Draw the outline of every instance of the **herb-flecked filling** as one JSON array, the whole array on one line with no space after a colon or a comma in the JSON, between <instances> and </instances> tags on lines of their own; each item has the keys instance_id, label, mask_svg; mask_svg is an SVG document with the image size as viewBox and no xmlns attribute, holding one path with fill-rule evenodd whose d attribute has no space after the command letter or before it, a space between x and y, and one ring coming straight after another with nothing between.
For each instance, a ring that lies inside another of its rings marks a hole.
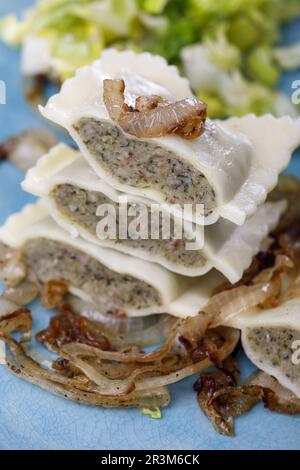
<instances>
[{"instance_id":1,"label":"herb-flecked filling","mask_svg":"<svg viewBox=\"0 0 300 470\"><path fill-rule=\"evenodd\" d=\"M171 218L170 231L171 235L170 239L163 239L160 224L160 234L159 239L132 239L128 233L128 239L120 239L118 236L119 219L118 204L107 198L103 193L93 191L89 191L74 185L66 184L62 184L55 187L51 192L51 196L55 203L58 210L72 222L80 226L91 233L92 235L96 235L96 229L99 218L96 214L97 208L103 204L111 204L115 207L117 229L115 242L123 244L131 248L137 248L153 255L161 256L172 262L180 264L188 267L193 266L203 266L207 261L200 250L186 250L186 238L176 239L172 235L174 232L174 222ZM151 222L149 213L149 218L148 225L150 234ZM128 217L128 225L132 218Z\"/></svg>"},{"instance_id":2,"label":"herb-flecked filling","mask_svg":"<svg viewBox=\"0 0 300 470\"><path fill-rule=\"evenodd\" d=\"M298 382L300 375L300 366L293 363L292 359L293 351L292 346L293 342L300 339L300 335L299 331L287 328L271 328L261 327L259 328L249 328L247 331L247 338L251 347L257 356L259 361L266 363L266 362L275 367L280 366L281 369L286 377L293 382Z\"/></svg>"},{"instance_id":3,"label":"herb-flecked filling","mask_svg":"<svg viewBox=\"0 0 300 470\"><path fill-rule=\"evenodd\" d=\"M154 143L126 136L119 127L107 122L102 122L94 118L82 118L73 125L89 152L103 168L116 178L120 183L140 188L151 188L160 191L164 196L165 202L172 204L204 204L204 215L208 215L216 208L215 192L203 174L187 162L181 160L172 152Z\"/></svg>"},{"instance_id":4,"label":"herb-flecked filling","mask_svg":"<svg viewBox=\"0 0 300 470\"><path fill-rule=\"evenodd\" d=\"M161 303L160 295L154 288L143 281L135 278L129 275L120 274L111 270L92 257L68 245L55 241L43 238L29 240L25 245L24 250L24 255L27 266L32 269L40 282L45 283L52 280L63 280L72 286L82 290L91 297L94 302L103 307L107 311L123 310L127 306L139 309L160 305Z\"/></svg>"}]
</instances>

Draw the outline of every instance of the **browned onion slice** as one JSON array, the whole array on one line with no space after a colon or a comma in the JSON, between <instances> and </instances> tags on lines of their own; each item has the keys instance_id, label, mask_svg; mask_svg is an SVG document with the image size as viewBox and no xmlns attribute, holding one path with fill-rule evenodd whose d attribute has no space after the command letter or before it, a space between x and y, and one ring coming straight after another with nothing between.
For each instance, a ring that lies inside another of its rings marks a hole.
<instances>
[{"instance_id":1,"label":"browned onion slice","mask_svg":"<svg viewBox=\"0 0 300 470\"><path fill-rule=\"evenodd\" d=\"M31 338L32 323L32 319L30 311L26 308L18 308L18 309L9 313L0 316L0 333L5 336L14 332L17 331L22 333L21 341L29 341Z\"/></svg>"},{"instance_id":2,"label":"browned onion slice","mask_svg":"<svg viewBox=\"0 0 300 470\"><path fill-rule=\"evenodd\" d=\"M57 315L51 318L49 326L44 330L38 333L36 337L37 341L41 343L51 351L56 352L64 345L71 342L79 342L100 348L105 350L111 348L108 340L104 334L101 324L97 322L93 322L82 316L75 314L72 309L66 304L60 305L60 313Z\"/></svg>"},{"instance_id":3,"label":"browned onion slice","mask_svg":"<svg viewBox=\"0 0 300 470\"><path fill-rule=\"evenodd\" d=\"M56 394L85 404L90 404L107 407L118 407L122 406L126 407L135 406L139 407L158 406L158 407L165 406L169 403L169 394L167 390L162 388L153 390L149 389L143 393L143 392L116 394L115 391L117 384L110 384L110 389L111 393L101 393L101 387L92 383L84 376L80 376L69 378L57 372L43 368L40 364L27 355L21 345L12 338L0 332L0 338L6 341L13 360L8 359L7 366L11 371L24 379Z\"/></svg>"},{"instance_id":4,"label":"browned onion slice","mask_svg":"<svg viewBox=\"0 0 300 470\"><path fill-rule=\"evenodd\" d=\"M135 362L142 363L150 363L164 359L169 354L178 334L180 325L182 323L180 319L173 327L165 343L161 347L149 352L145 352L134 349L130 349L125 351L113 351L105 350L82 343L70 343L63 346L62 351L66 351L67 353L75 356L80 355L84 355L87 357L96 357L102 360L106 360L115 361L123 363L131 363Z\"/></svg>"},{"instance_id":5,"label":"browned onion slice","mask_svg":"<svg viewBox=\"0 0 300 470\"><path fill-rule=\"evenodd\" d=\"M134 360L130 363L125 363L128 369L127 374L125 364L123 364L124 370L124 376L122 380L110 379L111 372L104 374L102 369L98 367L99 361L111 361L111 370L115 368L116 356L113 352L104 352L96 348L83 344L74 343L72 344L66 344L60 351L63 357L84 373L89 379L100 387L103 394L121 394L128 393L133 390L146 390L150 388L156 388L171 384L202 370L210 366L213 362L204 355L196 361L188 354L183 351L180 353L175 350L170 350L170 353L159 360L143 362L140 363ZM218 334L222 339L220 347L218 349L218 358L221 361L231 353L235 347L239 339L239 331L228 328L224 328Z\"/></svg>"},{"instance_id":6,"label":"browned onion slice","mask_svg":"<svg viewBox=\"0 0 300 470\"><path fill-rule=\"evenodd\" d=\"M237 387L235 383L228 382L228 375L224 369L212 372L202 374L196 383L195 388L199 405L202 410L210 420L217 431L222 434L230 436L234 435L234 418L247 412L260 401L263 401L266 408L276 412L288 414L300 414L300 400L290 391L281 386L277 380L261 371L255 373L241 386ZM233 373L234 378L239 377L235 370Z\"/></svg>"},{"instance_id":7,"label":"browned onion slice","mask_svg":"<svg viewBox=\"0 0 300 470\"><path fill-rule=\"evenodd\" d=\"M176 322L176 318L167 314L156 314L139 317L123 317L105 313L101 310L101 306L92 304L75 297L69 294L67 301L74 312L75 313L84 317L89 320L92 327L101 326L102 330L112 345L118 348L134 345L141 347L155 346L165 341L171 328Z\"/></svg>"},{"instance_id":8,"label":"browned onion slice","mask_svg":"<svg viewBox=\"0 0 300 470\"><path fill-rule=\"evenodd\" d=\"M269 375L262 371L257 371L250 379L249 383L254 386L258 386L271 391L273 394L269 393L265 402L265 406L272 411L287 414L300 414L300 399L291 391L282 386L275 378Z\"/></svg>"},{"instance_id":9,"label":"browned onion slice","mask_svg":"<svg viewBox=\"0 0 300 470\"><path fill-rule=\"evenodd\" d=\"M62 304L64 297L68 292L68 286L65 281L59 280L50 280L43 285L41 291L41 302L44 308L49 309L58 307Z\"/></svg>"},{"instance_id":10,"label":"browned onion slice","mask_svg":"<svg viewBox=\"0 0 300 470\"><path fill-rule=\"evenodd\" d=\"M204 131L207 107L205 103L195 97L182 100L174 103L166 102L160 97L155 96L147 97L138 97L135 109L129 107L125 102L124 92L125 90L125 84L123 80L116 80L106 79L103 83L103 100L111 119L117 123L126 132L137 137L158 137L172 134L176 134L187 139L194 139L200 136Z\"/></svg>"},{"instance_id":11,"label":"browned onion slice","mask_svg":"<svg viewBox=\"0 0 300 470\"><path fill-rule=\"evenodd\" d=\"M282 284L281 273L292 271L294 264L286 255L280 253L276 256L274 265L261 271L255 275L253 279L245 285L239 283L235 286L224 286L224 290L213 295L208 303L203 309L202 313L205 319L209 318L209 328L221 325L225 325L234 317L250 309L258 306L266 308L275 306L284 301L286 293L282 293ZM295 288L292 292L296 291L295 280L292 284ZM291 288L287 291L291 293ZM299 291L298 284L297 291Z\"/></svg>"},{"instance_id":12,"label":"browned onion slice","mask_svg":"<svg viewBox=\"0 0 300 470\"><path fill-rule=\"evenodd\" d=\"M135 107L136 111L141 112L149 111L150 110L154 109L160 105L164 105L166 104L166 100L165 100L161 97L157 95L151 95L147 96L141 96L136 99Z\"/></svg>"},{"instance_id":13,"label":"browned onion slice","mask_svg":"<svg viewBox=\"0 0 300 470\"><path fill-rule=\"evenodd\" d=\"M28 310L23 309L15 312L0 319L0 339L4 341L8 348L8 354L6 366L9 369L15 374L36 385L53 393L82 403L108 407L143 407L150 408L167 406L169 402L170 398L168 390L164 387L156 388L148 388L148 390L117 394L115 390L116 386L111 383L110 386L111 391L116 393L102 395L100 387L93 383L85 375L81 374L66 376L58 371L44 368L36 361L27 355L22 345L9 334L16 331L20 331L27 335L28 340L32 329L31 316Z\"/></svg>"},{"instance_id":14,"label":"browned onion slice","mask_svg":"<svg viewBox=\"0 0 300 470\"><path fill-rule=\"evenodd\" d=\"M8 357L6 366L14 373L39 386L59 395L85 403L101 406L134 406L145 407L166 406L169 401L169 394L164 385L175 382L212 364L207 358L194 364L189 356L182 351L181 355L175 351L161 361L155 361L145 364L136 363L121 365L123 370L118 378L104 373L98 360L90 361L86 352L82 356L71 349L67 351L62 348L63 359L56 361L56 367L50 369L44 367L26 353L22 345L9 335L16 331L20 331L24 334L30 335L32 326L30 311L22 309L0 318L0 339L5 341L8 348ZM224 357L231 353L237 342L239 336L236 330L226 329L219 334L222 339L222 345L220 349L220 356ZM110 370L115 367L114 360L110 365ZM92 352L100 349L88 347ZM102 362L108 368L107 361ZM73 345L65 345L66 349ZM82 346L75 343L76 347Z\"/></svg>"}]
</instances>

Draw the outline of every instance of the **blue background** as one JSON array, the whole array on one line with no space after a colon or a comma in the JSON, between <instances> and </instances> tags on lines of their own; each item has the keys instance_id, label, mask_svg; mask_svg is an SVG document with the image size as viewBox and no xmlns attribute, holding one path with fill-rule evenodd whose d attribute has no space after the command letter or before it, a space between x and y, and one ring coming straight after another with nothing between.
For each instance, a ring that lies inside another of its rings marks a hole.
<instances>
[{"instance_id":1,"label":"blue background","mask_svg":"<svg viewBox=\"0 0 300 470\"><path fill-rule=\"evenodd\" d=\"M0 449L150 449L278 449L300 449L300 416L292 417L277 414L270 412L259 405L249 413L236 420L236 437L230 438L218 435L198 407L192 388L193 377L170 387L172 399L171 405L163 411L163 419L153 420L136 410L109 410L79 405L54 396L13 376L1 366L0 371ZM19 52L0 43L0 78L6 82L7 90L7 105L0 105L0 140L29 127L44 127L48 124L28 107L23 98L20 73ZM21 190L19 185L24 175L10 163L2 163L0 167L0 224L10 213L19 209L32 198ZM31 4L31 0L16 0L8 2L1 0L0 15L14 11L16 12ZM286 27L283 33L285 43L300 41L300 20ZM35 331L48 324L50 313L42 310L37 304L33 307ZM300 71L285 74L281 81L281 89L291 95L291 81L300 78ZM300 175L300 159L295 156L288 171ZM245 358L241 357L241 367L245 376L252 370L252 366Z\"/></svg>"}]
</instances>

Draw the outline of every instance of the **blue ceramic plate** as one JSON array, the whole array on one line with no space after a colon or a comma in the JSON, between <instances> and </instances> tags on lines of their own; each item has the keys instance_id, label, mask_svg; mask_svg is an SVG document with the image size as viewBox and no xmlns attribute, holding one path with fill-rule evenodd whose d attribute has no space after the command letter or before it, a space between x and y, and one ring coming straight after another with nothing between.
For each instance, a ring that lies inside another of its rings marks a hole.
<instances>
[{"instance_id":1,"label":"blue ceramic plate","mask_svg":"<svg viewBox=\"0 0 300 470\"><path fill-rule=\"evenodd\" d=\"M170 387L172 399L171 405L163 411L163 417L159 420L153 420L136 410L109 410L79 405L54 396L13 376L1 366L0 374L0 449L146 449L179 449L300 449L300 417L290 417L269 412L259 405L249 413L236 420L236 437L230 438L218 435L198 408L192 388L193 378L184 381ZM18 52L0 44L0 79L5 80L7 87L7 106L0 105L0 141L9 135L30 127L47 126L25 103L22 95ZM0 223L2 224L9 214L18 210L32 198L21 190L19 185L23 177L22 173L8 162L0 165ZM36 304L33 308L35 330L41 329L48 323L50 314ZM9 1L0 3L0 16L13 10L20 10L32 2L28 0ZM300 40L300 22L296 22L285 31L285 41ZM290 95L292 81L297 78L297 73L284 75L281 87ZM288 172L300 175L300 160L295 156ZM242 356L240 364L245 376L252 370L252 365Z\"/></svg>"}]
</instances>

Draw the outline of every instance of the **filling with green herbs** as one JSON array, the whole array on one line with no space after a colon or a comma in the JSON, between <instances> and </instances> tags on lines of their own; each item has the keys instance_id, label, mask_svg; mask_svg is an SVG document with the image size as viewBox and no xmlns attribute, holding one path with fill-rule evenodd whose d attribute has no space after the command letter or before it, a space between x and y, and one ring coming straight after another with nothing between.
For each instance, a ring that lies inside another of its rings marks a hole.
<instances>
[{"instance_id":1,"label":"filling with green herbs","mask_svg":"<svg viewBox=\"0 0 300 470\"><path fill-rule=\"evenodd\" d=\"M289 380L293 382L298 382L300 374L300 365L294 364L292 358L294 351L292 347L295 340L300 340L300 332L289 328L269 328L262 327L258 328L249 328L246 333L249 344L257 356L260 362L275 367L280 366L280 369Z\"/></svg>"},{"instance_id":2,"label":"filling with green herbs","mask_svg":"<svg viewBox=\"0 0 300 470\"><path fill-rule=\"evenodd\" d=\"M89 152L103 168L116 178L120 183L140 188L151 188L162 193L166 202L172 204L204 204L204 215L209 215L216 207L215 193L204 175L188 163L180 160L171 152L152 142L147 142L126 136L117 126L107 122L102 122L93 118L82 118L73 126L79 135Z\"/></svg>"},{"instance_id":3,"label":"filling with green herbs","mask_svg":"<svg viewBox=\"0 0 300 470\"><path fill-rule=\"evenodd\" d=\"M89 191L70 184L62 184L55 187L51 193L51 197L55 201L56 207L62 215L67 217L73 223L81 227L91 233L91 235L96 235L97 225L100 219L96 214L97 208L103 204L110 204L115 208L116 218L116 237L115 242L131 248L136 248L149 254L162 257L172 262L187 266L203 266L207 260L200 250L186 250L186 239L183 232L183 239L174 239L174 220L171 216L170 223L170 233L171 235L169 239L163 239L162 234L162 226L160 222L159 239L151 239L150 235L151 223L151 214L149 209L149 217L148 221L149 233L149 239L131 239L128 231L128 238L124 239L119 239L119 213L118 208L119 204L114 202L102 193L94 191ZM128 216L128 225L133 217ZM137 204L134 209L138 210ZM130 210L130 204L127 209Z\"/></svg>"},{"instance_id":4,"label":"filling with green herbs","mask_svg":"<svg viewBox=\"0 0 300 470\"><path fill-rule=\"evenodd\" d=\"M26 263L35 273L40 282L45 283L54 280L60 280L64 281L70 285L83 291L100 307L104 307L107 312L121 311L127 307L140 309L160 305L161 301L159 293L151 286L144 282L129 275L116 273L103 265L99 261L84 253L70 246L59 242L42 238L38 238L28 241L24 248L24 254Z\"/></svg>"}]
</instances>

